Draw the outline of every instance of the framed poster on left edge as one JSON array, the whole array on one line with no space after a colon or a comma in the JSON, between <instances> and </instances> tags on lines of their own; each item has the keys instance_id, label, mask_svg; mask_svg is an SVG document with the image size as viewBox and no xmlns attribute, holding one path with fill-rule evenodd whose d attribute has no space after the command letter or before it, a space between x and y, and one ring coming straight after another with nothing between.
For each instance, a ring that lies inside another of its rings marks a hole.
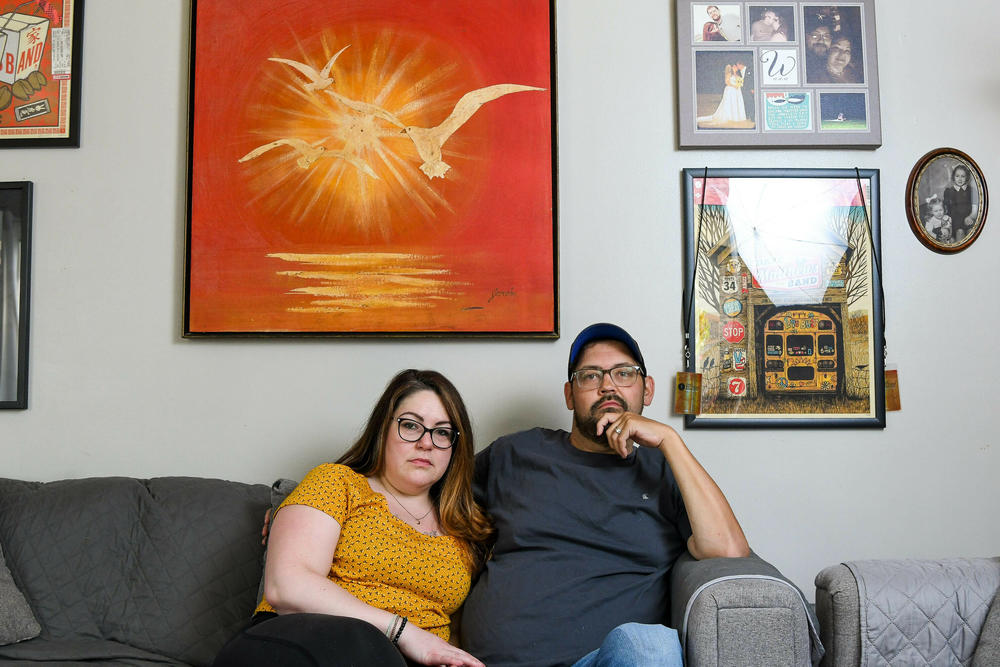
<instances>
[{"instance_id":1,"label":"framed poster on left edge","mask_svg":"<svg viewBox=\"0 0 1000 667\"><path fill-rule=\"evenodd\" d=\"M82 60L83 0L27 0L23 2L9 1L0 4L0 148L80 147L80 107Z\"/></svg>"},{"instance_id":2,"label":"framed poster on left edge","mask_svg":"<svg viewBox=\"0 0 1000 667\"><path fill-rule=\"evenodd\" d=\"M32 194L33 184L29 182L0 182L0 409L26 409L28 404L28 362Z\"/></svg>"},{"instance_id":3,"label":"framed poster on left edge","mask_svg":"<svg viewBox=\"0 0 1000 667\"><path fill-rule=\"evenodd\" d=\"M184 336L401 336L558 337L554 107L553 1L549 0L373 0L363 3L283 2L280 11L268 0L246 0L237 11L225 0L198 0L193 4L189 181Z\"/></svg>"},{"instance_id":4,"label":"framed poster on left edge","mask_svg":"<svg viewBox=\"0 0 1000 667\"><path fill-rule=\"evenodd\" d=\"M688 427L855 427L884 428L884 313L881 284L878 170L832 169L694 169L684 170L685 198L686 324L693 344L687 371L702 374L701 413L684 417Z\"/></svg>"}]
</instances>

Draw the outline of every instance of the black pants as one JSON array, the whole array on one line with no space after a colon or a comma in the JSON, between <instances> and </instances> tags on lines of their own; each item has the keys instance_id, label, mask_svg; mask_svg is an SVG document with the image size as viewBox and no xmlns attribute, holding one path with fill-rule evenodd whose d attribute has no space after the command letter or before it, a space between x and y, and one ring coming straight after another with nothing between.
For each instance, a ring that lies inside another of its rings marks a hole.
<instances>
[{"instance_id":1,"label":"black pants","mask_svg":"<svg viewBox=\"0 0 1000 667\"><path fill-rule=\"evenodd\" d=\"M352 618L310 613L259 616L245 629L224 646L213 663L214 667L356 667L381 666L390 667L406 667L407 661L384 634L367 622Z\"/></svg>"}]
</instances>

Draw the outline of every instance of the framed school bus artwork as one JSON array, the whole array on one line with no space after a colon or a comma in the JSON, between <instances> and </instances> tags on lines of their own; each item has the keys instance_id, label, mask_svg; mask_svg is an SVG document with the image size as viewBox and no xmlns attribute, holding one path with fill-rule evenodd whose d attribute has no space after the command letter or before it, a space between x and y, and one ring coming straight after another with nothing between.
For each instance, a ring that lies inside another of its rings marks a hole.
<instances>
[{"instance_id":1,"label":"framed school bus artwork","mask_svg":"<svg viewBox=\"0 0 1000 667\"><path fill-rule=\"evenodd\" d=\"M33 147L79 147L83 0L9 0L0 4L0 148Z\"/></svg>"},{"instance_id":2,"label":"framed school bus artwork","mask_svg":"<svg viewBox=\"0 0 1000 667\"><path fill-rule=\"evenodd\" d=\"M879 179L878 170L734 169L685 169L686 282L685 310L690 341L688 372L701 374L701 412L684 416L688 427L884 427L884 312L881 285L879 225Z\"/></svg>"},{"instance_id":3,"label":"framed school bus artwork","mask_svg":"<svg viewBox=\"0 0 1000 667\"><path fill-rule=\"evenodd\" d=\"M968 248L979 236L985 224L988 208L988 193L986 181L976 162L962 151L952 148L938 148L921 157L911 171L906 188L906 213L912 231L920 242L933 251L944 254L953 254Z\"/></svg>"},{"instance_id":4,"label":"framed school bus artwork","mask_svg":"<svg viewBox=\"0 0 1000 667\"><path fill-rule=\"evenodd\" d=\"M185 336L484 336L555 337L558 332L555 187L553 9L551 0L381 0L337 2L245 0L236 12L226 0L197 0L193 7L190 155L184 330Z\"/></svg>"},{"instance_id":5,"label":"framed school bus artwork","mask_svg":"<svg viewBox=\"0 0 1000 667\"><path fill-rule=\"evenodd\" d=\"M820 2L708 2L679 0L676 4L678 107L679 144L683 148L706 147L806 147L833 146L875 148L881 144L874 0L831 4Z\"/></svg>"}]
</instances>

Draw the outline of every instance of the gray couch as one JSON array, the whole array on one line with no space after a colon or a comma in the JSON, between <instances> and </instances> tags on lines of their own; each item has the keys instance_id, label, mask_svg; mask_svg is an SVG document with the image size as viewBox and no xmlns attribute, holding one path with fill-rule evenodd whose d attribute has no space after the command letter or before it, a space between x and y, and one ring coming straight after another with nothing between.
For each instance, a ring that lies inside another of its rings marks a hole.
<instances>
[{"instance_id":1,"label":"gray couch","mask_svg":"<svg viewBox=\"0 0 1000 667\"><path fill-rule=\"evenodd\" d=\"M209 665L218 649L246 622L254 606L261 574L260 526L265 509L282 494L266 486L196 478L96 478L42 483L0 479L0 544L12 577L4 584L2 559L0 563L0 635L7 644L0 647L0 662L134 665ZM815 623L798 590L766 562L754 556L746 559L679 560L672 571L672 624L680 630L688 665L809 665L821 656Z\"/></svg>"},{"instance_id":2,"label":"gray couch","mask_svg":"<svg viewBox=\"0 0 1000 667\"><path fill-rule=\"evenodd\" d=\"M971 665L975 667L998 667L1000 660L1000 558L953 558L936 560L873 560L851 561L826 568L816 576L816 605L827 653L822 663L824 667L955 665Z\"/></svg>"},{"instance_id":3,"label":"gray couch","mask_svg":"<svg viewBox=\"0 0 1000 667\"><path fill-rule=\"evenodd\" d=\"M270 487L196 478L162 478L158 479L98 478L39 483L0 478L0 543L15 583L26 599L42 631L38 637L0 647L0 661L50 661L57 664L174 665L209 665L220 647L245 624L253 608L261 572L260 522L270 502Z\"/></svg>"}]
</instances>

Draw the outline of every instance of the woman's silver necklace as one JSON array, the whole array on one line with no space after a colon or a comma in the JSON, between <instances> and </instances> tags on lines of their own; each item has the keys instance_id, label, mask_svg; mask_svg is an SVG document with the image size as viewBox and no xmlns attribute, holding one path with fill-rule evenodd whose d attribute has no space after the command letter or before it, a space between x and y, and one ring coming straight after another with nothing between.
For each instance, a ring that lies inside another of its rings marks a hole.
<instances>
[{"instance_id":1,"label":"woman's silver necklace","mask_svg":"<svg viewBox=\"0 0 1000 667\"><path fill-rule=\"evenodd\" d=\"M421 520L427 517L433 510L433 506L422 516L418 517L408 510L390 490L389 492L388 486L384 482L380 483L389 495L394 498L399 506L416 521L417 525L421 525Z\"/></svg>"}]
</instances>

